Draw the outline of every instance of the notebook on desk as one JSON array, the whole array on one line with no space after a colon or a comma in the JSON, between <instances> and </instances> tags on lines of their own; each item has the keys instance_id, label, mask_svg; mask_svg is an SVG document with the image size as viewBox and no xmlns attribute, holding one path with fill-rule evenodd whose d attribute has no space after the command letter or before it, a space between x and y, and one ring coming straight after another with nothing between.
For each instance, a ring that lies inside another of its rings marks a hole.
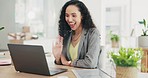
<instances>
[{"instance_id":1,"label":"notebook on desk","mask_svg":"<svg viewBox=\"0 0 148 78\"><path fill-rule=\"evenodd\" d=\"M42 46L36 45L31 45L15 44L8 44L8 46L12 60L16 71L23 72L38 74L45 75L53 75L67 71L67 69L59 68L54 68L50 69L47 63L45 54Z\"/></svg>"}]
</instances>

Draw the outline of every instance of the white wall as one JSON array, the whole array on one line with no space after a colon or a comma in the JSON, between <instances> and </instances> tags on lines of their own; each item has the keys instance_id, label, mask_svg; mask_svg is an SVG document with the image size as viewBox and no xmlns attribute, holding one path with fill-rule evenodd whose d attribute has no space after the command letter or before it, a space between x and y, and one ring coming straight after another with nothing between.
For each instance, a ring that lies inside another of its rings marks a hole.
<instances>
[{"instance_id":1,"label":"white wall","mask_svg":"<svg viewBox=\"0 0 148 78\"><path fill-rule=\"evenodd\" d=\"M0 0L0 26L5 26L5 29L1 31L0 32L0 49L7 49L7 41L8 43L7 34L9 32L14 32L15 28L15 23L14 25L15 21L14 23L15 19L14 16L16 15L14 14L15 12L14 13L15 7L15 0Z\"/></svg>"}]
</instances>

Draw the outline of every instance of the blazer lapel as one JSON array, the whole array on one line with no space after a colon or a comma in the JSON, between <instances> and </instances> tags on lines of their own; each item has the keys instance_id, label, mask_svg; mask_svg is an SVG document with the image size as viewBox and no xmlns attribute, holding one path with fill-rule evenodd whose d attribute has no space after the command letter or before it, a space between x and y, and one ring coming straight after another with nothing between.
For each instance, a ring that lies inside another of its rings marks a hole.
<instances>
[{"instance_id":1,"label":"blazer lapel","mask_svg":"<svg viewBox=\"0 0 148 78\"><path fill-rule=\"evenodd\" d=\"M69 54L69 49L71 41L72 32L71 32L67 42L67 56L69 60L71 60L70 53Z\"/></svg>"},{"instance_id":2,"label":"blazer lapel","mask_svg":"<svg viewBox=\"0 0 148 78\"><path fill-rule=\"evenodd\" d=\"M87 33L85 29L84 30L83 28L82 33L79 45L78 50L78 58L80 55L80 53L82 49L82 45L83 45L86 34Z\"/></svg>"}]
</instances>

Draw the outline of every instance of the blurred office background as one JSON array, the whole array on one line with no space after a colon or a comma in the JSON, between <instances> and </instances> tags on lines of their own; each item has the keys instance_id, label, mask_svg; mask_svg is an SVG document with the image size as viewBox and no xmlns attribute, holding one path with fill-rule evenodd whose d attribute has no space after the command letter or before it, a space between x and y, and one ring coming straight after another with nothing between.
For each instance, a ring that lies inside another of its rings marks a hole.
<instances>
[{"instance_id":1,"label":"blurred office background","mask_svg":"<svg viewBox=\"0 0 148 78\"><path fill-rule=\"evenodd\" d=\"M0 31L0 49L7 49L7 43L11 42L14 43L42 44L46 47L50 46L51 42L50 40L54 40L58 35L58 23L60 11L63 5L67 0L0 0L0 26L4 26L5 28L4 30ZM146 10L147 5L148 1L146 0L92 0L94 1L88 0L80 0L85 3L89 10L92 16L93 20L100 32L101 36L101 46L105 46L111 43L109 37L109 32L112 31L117 34L121 36L120 44L121 46L130 47L137 47L137 37L142 33L138 33L141 31L141 27L138 23L138 21L144 19L142 18L148 19L148 10ZM24 30L23 27L26 27L27 32L26 33L29 33L28 37L32 37L32 36L36 39L19 37L23 32L24 34ZM134 30L133 34L132 32L133 28ZM29 27L28 31L27 27ZM49 44L47 43L49 40ZM130 46L129 44L125 43L130 43Z\"/></svg>"}]
</instances>

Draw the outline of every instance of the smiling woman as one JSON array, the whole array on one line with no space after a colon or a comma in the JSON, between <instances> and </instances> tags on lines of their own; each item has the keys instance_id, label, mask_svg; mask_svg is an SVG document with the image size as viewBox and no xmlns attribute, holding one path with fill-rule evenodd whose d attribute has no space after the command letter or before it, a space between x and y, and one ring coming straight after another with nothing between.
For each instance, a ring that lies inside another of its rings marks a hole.
<instances>
[{"instance_id":1,"label":"smiling woman","mask_svg":"<svg viewBox=\"0 0 148 78\"><path fill-rule=\"evenodd\" d=\"M58 37L55 45L53 45L53 54L55 58L55 63L57 64L61 64L69 66L79 67L88 68L98 68L99 66L99 60L98 56L100 55L100 34L93 21L89 11L88 9L83 2L76 0L72 1L70 1L66 2L64 6L62 7L59 22L59 37Z\"/></svg>"}]
</instances>

